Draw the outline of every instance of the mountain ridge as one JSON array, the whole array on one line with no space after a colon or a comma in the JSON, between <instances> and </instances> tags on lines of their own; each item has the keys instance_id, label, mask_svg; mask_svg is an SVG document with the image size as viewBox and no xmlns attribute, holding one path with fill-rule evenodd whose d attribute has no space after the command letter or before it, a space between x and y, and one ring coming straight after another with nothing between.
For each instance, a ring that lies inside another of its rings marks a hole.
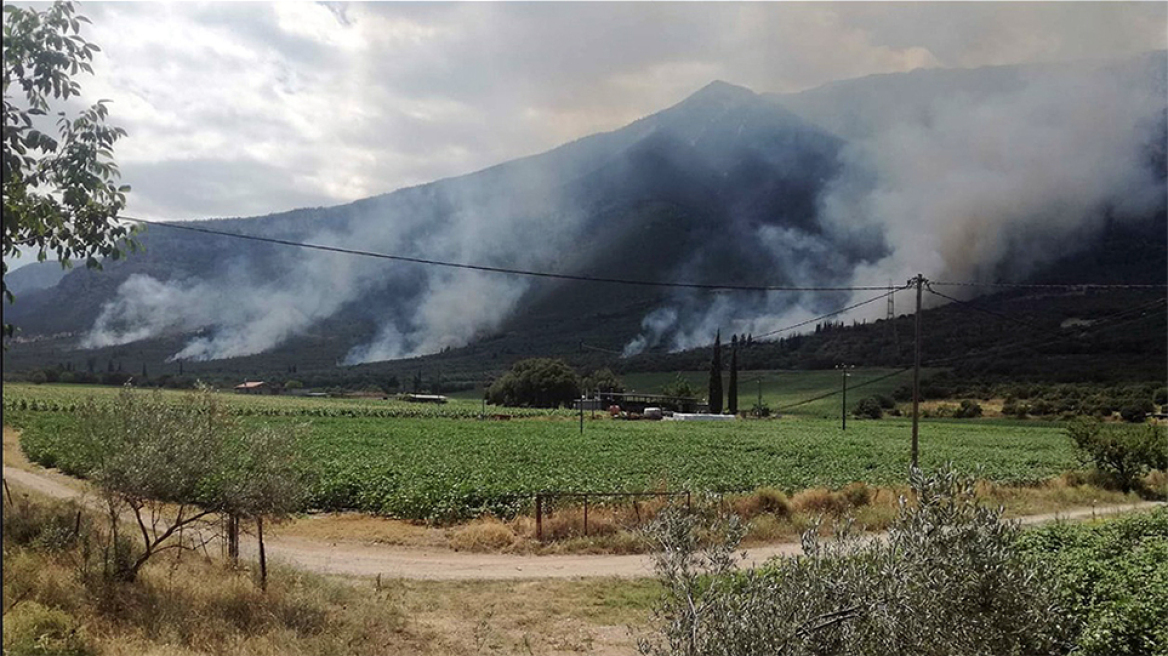
<instances>
[{"instance_id":1,"label":"mountain ridge","mask_svg":"<svg viewBox=\"0 0 1168 656\"><path fill-rule=\"evenodd\" d=\"M846 235L821 220L823 197L847 163L840 155L850 142L817 113L816 97L802 104L716 79L675 105L614 130L586 136L546 151L479 170L327 208L307 208L252 218L225 218L199 224L229 231L453 261L613 278L752 284L847 283L857 266L874 264L888 253L888 241ZM532 281L368 262L268 245L151 227L145 232L146 252L107 266L105 272L73 271L52 288L25 292L5 318L24 327L26 339L72 332L54 342L58 351L76 360L86 353L149 351L148 365L164 366L168 357L191 361L208 356L213 367L241 366L256 354L283 352L291 348L323 351L312 358L323 367L463 348L475 350L503 337L557 354L585 340L618 350L636 337L660 348L667 338L646 327L656 312L673 312L673 329L691 341L740 319L743 312L781 314L804 302L809 311L822 312L843 304L840 298L742 296L727 310L709 295L558 281ZM110 338L82 351L79 337L97 324ZM809 91L839 99L847 81ZM24 340L12 343L13 363L32 362L20 354ZM1014 84L996 71L989 87ZM146 341L125 339L144 325ZM947 79L944 72L930 71L925 77ZM852 83L875 84L865 77Z\"/></svg>"}]
</instances>

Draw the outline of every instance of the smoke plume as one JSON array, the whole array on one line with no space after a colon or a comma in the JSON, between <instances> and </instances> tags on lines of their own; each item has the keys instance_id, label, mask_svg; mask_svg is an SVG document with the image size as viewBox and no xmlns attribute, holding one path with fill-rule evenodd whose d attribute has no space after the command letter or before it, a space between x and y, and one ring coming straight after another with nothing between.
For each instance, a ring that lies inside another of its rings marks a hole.
<instances>
[{"instance_id":1,"label":"smoke plume","mask_svg":"<svg viewBox=\"0 0 1168 656\"><path fill-rule=\"evenodd\" d=\"M840 154L841 170L820 192L817 221L822 232L760 226L752 236L768 250L773 268L787 284L900 285L919 272L932 279L968 281L1017 280L1093 242L1108 221L1139 221L1165 211L1166 80L1168 53L1158 52L1126 62L965 71L975 82L964 93L936 83L936 71L912 74L894 88L880 89L880 79L869 79L776 99L801 115L848 138ZM831 293L720 298L694 313L692 301L681 297L650 315L667 312L681 315L666 335L646 318L645 329L625 346L626 356L661 342L675 351L711 343L716 330L763 334L879 294L868 290L848 297ZM848 247L878 244L879 257L844 258ZM885 310L881 302L855 310L851 317L874 318Z\"/></svg>"}]
</instances>

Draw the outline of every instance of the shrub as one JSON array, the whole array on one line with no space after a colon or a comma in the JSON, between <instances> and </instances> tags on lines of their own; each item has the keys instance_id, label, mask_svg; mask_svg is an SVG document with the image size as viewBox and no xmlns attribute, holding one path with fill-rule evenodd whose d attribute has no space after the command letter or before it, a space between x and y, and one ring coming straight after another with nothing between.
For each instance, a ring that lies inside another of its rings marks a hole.
<instances>
[{"instance_id":1,"label":"shrub","mask_svg":"<svg viewBox=\"0 0 1168 656\"><path fill-rule=\"evenodd\" d=\"M962 400L960 405L953 413L953 418L974 418L982 416L983 410L979 403L966 399L968 400Z\"/></svg>"},{"instance_id":2,"label":"shrub","mask_svg":"<svg viewBox=\"0 0 1168 656\"><path fill-rule=\"evenodd\" d=\"M855 407L851 413L858 418L881 419L883 415L883 410L879 401L873 397L869 397L860 401Z\"/></svg>"},{"instance_id":3,"label":"shrub","mask_svg":"<svg viewBox=\"0 0 1168 656\"><path fill-rule=\"evenodd\" d=\"M809 488L795 494L791 501L791 505L798 511L810 514L819 515L842 516L849 508L848 500L841 494L824 488Z\"/></svg>"},{"instance_id":4,"label":"shrub","mask_svg":"<svg viewBox=\"0 0 1168 656\"><path fill-rule=\"evenodd\" d=\"M1125 493L1134 489L1142 477L1151 469L1168 469L1168 432L1161 427L1153 425L1133 426L1103 426L1099 421L1092 419L1081 419L1068 424L1066 433L1074 443L1082 459L1091 463L1101 472L1111 477Z\"/></svg>"},{"instance_id":5,"label":"shrub","mask_svg":"<svg viewBox=\"0 0 1168 656\"><path fill-rule=\"evenodd\" d=\"M781 490L767 487L758 489L753 494L740 498L734 505L735 511L744 518L749 518L764 514L769 514L779 518L788 518L791 513L791 504L787 497Z\"/></svg>"},{"instance_id":6,"label":"shrub","mask_svg":"<svg viewBox=\"0 0 1168 656\"><path fill-rule=\"evenodd\" d=\"M302 382L298 380L293 379L285 382L284 387L285 390L295 390L302 389L304 386Z\"/></svg>"},{"instance_id":7,"label":"shrub","mask_svg":"<svg viewBox=\"0 0 1168 656\"><path fill-rule=\"evenodd\" d=\"M765 402L757 402L752 405L751 411L751 415L757 418L762 418L769 417L772 411L769 405Z\"/></svg>"},{"instance_id":8,"label":"shrub","mask_svg":"<svg viewBox=\"0 0 1168 656\"><path fill-rule=\"evenodd\" d=\"M859 482L855 482L844 487L840 493L850 506L856 508L868 505L872 497L872 491L870 487L864 483Z\"/></svg>"},{"instance_id":9,"label":"shrub","mask_svg":"<svg viewBox=\"0 0 1168 656\"><path fill-rule=\"evenodd\" d=\"M47 377L44 371L40 370L36 370L31 373L28 378L29 382L35 384L43 384L47 382Z\"/></svg>"},{"instance_id":10,"label":"shrub","mask_svg":"<svg viewBox=\"0 0 1168 656\"><path fill-rule=\"evenodd\" d=\"M75 503L59 502L41 504L29 502L25 497L7 506L3 514L2 528L5 542L15 545L38 548L50 551L63 550L72 546L89 534L89 522Z\"/></svg>"},{"instance_id":11,"label":"shrub","mask_svg":"<svg viewBox=\"0 0 1168 656\"><path fill-rule=\"evenodd\" d=\"M87 644L82 634L80 625L73 617L61 610L47 607L34 601L28 601L17 605L4 616L3 644L4 653L25 656L84 656L93 652Z\"/></svg>"},{"instance_id":12,"label":"shrub","mask_svg":"<svg viewBox=\"0 0 1168 656\"><path fill-rule=\"evenodd\" d=\"M1135 514L1096 525L1055 524L1024 534L1019 545L1026 556L1051 564L1052 577L1058 584L1060 604L1081 626L1076 653L1092 656L1130 656L1168 653L1168 584L1168 511L1159 509L1149 513Z\"/></svg>"},{"instance_id":13,"label":"shrub","mask_svg":"<svg viewBox=\"0 0 1168 656\"><path fill-rule=\"evenodd\" d=\"M866 541L850 536L848 525L836 526L836 539L822 541L814 529L803 535L804 556L775 559L762 568L739 572L735 552L742 526L732 517L712 521L673 510L661 514L653 534L663 548L656 557L656 572L665 592L654 614L661 634L639 644L641 654L783 654L787 656L916 654L947 655L1049 654L1066 652L1077 626L1062 612L1054 585L1040 564L1022 557L1017 547L1017 526L1002 521L1000 511L978 505L973 481L949 472L927 477L915 470L912 480L916 503L902 502L887 541ZM724 535L723 541L702 549L703 535Z\"/></svg>"},{"instance_id":14,"label":"shrub","mask_svg":"<svg viewBox=\"0 0 1168 656\"><path fill-rule=\"evenodd\" d=\"M1147 413L1153 412L1155 409L1151 401L1128 400L1120 409L1120 416L1125 421L1133 423L1141 423L1145 421Z\"/></svg>"}]
</instances>

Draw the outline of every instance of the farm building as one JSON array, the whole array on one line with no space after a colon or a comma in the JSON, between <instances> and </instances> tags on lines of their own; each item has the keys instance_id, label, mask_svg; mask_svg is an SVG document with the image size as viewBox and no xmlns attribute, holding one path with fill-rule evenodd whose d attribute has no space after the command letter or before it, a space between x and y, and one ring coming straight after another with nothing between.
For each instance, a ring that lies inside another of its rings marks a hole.
<instances>
[{"instance_id":1,"label":"farm building","mask_svg":"<svg viewBox=\"0 0 1168 656\"><path fill-rule=\"evenodd\" d=\"M235 393L260 394L267 392L267 387L264 381L245 381L244 383L234 386Z\"/></svg>"},{"instance_id":2,"label":"farm building","mask_svg":"<svg viewBox=\"0 0 1168 656\"><path fill-rule=\"evenodd\" d=\"M695 398L643 393L601 393L599 397L600 404L597 408L607 408L615 404L625 411L641 413L648 407L656 407L673 411L690 413L703 412L707 409L708 405ZM584 409L590 409L586 405Z\"/></svg>"},{"instance_id":3,"label":"farm building","mask_svg":"<svg viewBox=\"0 0 1168 656\"><path fill-rule=\"evenodd\" d=\"M447 397L442 395L424 394L406 394L402 397L405 401L421 403L435 403L442 404L447 402Z\"/></svg>"}]
</instances>

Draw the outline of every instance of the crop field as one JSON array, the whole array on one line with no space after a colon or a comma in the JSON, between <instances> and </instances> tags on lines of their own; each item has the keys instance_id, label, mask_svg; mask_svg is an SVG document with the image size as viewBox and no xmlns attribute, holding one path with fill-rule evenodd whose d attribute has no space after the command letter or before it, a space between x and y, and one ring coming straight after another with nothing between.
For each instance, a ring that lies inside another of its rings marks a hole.
<instances>
[{"instance_id":1,"label":"crop field","mask_svg":"<svg viewBox=\"0 0 1168 656\"><path fill-rule=\"evenodd\" d=\"M479 400L452 399L446 404L415 403L398 400L392 397L386 400L378 398L325 398L240 394L224 392L221 398L238 416L421 418L478 418L485 408ZM117 387L85 385L40 385L16 383L5 383L3 395L3 407L5 411L71 411L85 398L93 398L99 402L112 401L122 389ZM516 417L574 416L570 410L555 410L531 408L505 408L486 405L486 414L505 414ZM165 398L179 401L186 392L176 390L160 390Z\"/></svg>"},{"instance_id":2,"label":"crop field","mask_svg":"<svg viewBox=\"0 0 1168 656\"><path fill-rule=\"evenodd\" d=\"M387 402L245 397L239 400L241 409L257 403L329 410L320 414L285 412L246 413L245 421L279 426L309 423L304 451L318 474L310 506L319 509L353 509L412 519L458 519L489 511L507 515L523 509L537 491L745 490L769 485L790 491L812 486L840 487L856 480L874 484L903 483L908 468L910 431L909 420L850 421L845 433L835 419L789 416L776 420L746 420L730 423L633 422L587 418L583 435L572 416L486 421L437 415L416 417L345 414L342 410ZM1043 421L931 420L921 425L921 463L927 469L947 462L995 481L1023 483L1051 477L1075 465L1073 449L1058 424ZM28 406L31 399L5 386L6 421L23 429L22 444L32 460L74 472L85 472L86 463L72 461L71 437L77 421L68 408L80 400L78 388L36 388L33 394L58 394L57 408ZM440 413L446 406L418 406Z\"/></svg>"},{"instance_id":3,"label":"crop field","mask_svg":"<svg viewBox=\"0 0 1168 656\"><path fill-rule=\"evenodd\" d=\"M773 410L785 414L809 417L839 417L841 400L838 395L795 406L808 399L842 389L841 373L836 371L739 371L739 410L748 411L756 402L761 391L762 400ZM874 368L850 371L848 400L851 407L862 398L876 394L891 395L896 388L911 383L911 371L884 378L899 370ZM650 393L660 393L665 386L674 382L679 374L694 387L702 391L703 397L708 384L709 374L706 370L664 373L637 373L624 376L623 381L629 390ZM922 378L936 371L922 368ZM723 381L727 384L728 376L724 376Z\"/></svg>"}]
</instances>

